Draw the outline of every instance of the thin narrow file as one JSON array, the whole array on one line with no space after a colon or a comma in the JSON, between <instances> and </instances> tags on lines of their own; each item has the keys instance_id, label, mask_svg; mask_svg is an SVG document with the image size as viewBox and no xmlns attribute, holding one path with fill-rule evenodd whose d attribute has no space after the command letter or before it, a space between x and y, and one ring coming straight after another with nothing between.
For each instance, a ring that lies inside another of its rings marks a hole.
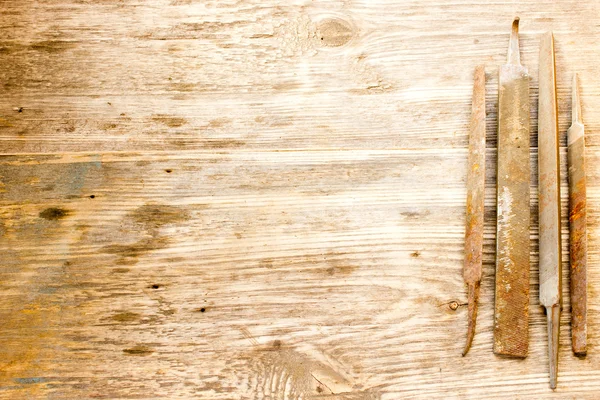
<instances>
[{"instance_id":1,"label":"thin narrow file","mask_svg":"<svg viewBox=\"0 0 600 400\"><path fill-rule=\"evenodd\" d=\"M538 143L539 209L539 288L540 304L546 309L547 319L550 387L554 389L557 384L560 315L562 306L561 289L561 214L558 121L554 41L552 33L548 33L543 36L540 44L539 63Z\"/></svg>"},{"instance_id":2,"label":"thin narrow file","mask_svg":"<svg viewBox=\"0 0 600 400\"><path fill-rule=\"evenodd\" d=\"M570 244L570 277L572 350L576 355L585 355L587 351L587 210L584 126L582 119L581 104L578 87L578 81L576 73L573 78L572 111L572 124L567 133L568 141L569 202Z\"/></svg>"},{"instance_id":3,"label":"thin narrow file","mask_svg":"<svg viewBox=\"0 0 600 400\"><path fill-rule=\"evenodd\" d=\"M475 68L470 130L467 181L466 221L465 240L465 256L463 274L464 280L468 287L468 323L467 340L463 353L463 357L469 351L475 332L480 284L482 273L482 264L484 217L485 164L485 72L483 64Z\"/></svg>"}]
</instances>

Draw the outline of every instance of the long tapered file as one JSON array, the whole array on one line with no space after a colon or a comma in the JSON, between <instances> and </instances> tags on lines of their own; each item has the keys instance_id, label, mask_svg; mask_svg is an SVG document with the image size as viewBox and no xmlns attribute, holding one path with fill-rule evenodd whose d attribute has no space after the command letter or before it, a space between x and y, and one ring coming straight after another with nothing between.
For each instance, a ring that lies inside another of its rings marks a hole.
<instances>
[{"instance_id":1,"label":"long tapered file","mask_svg":"<svg viewBox=\"0 0 600 400\"><path fill-rule=\"evenodd\" d=\"M546 309L547 319L550 387L555 388L557 383L559 324L562 304L561 292L561 219L560 182L558 123L554 42L552 33L547 33L542 38L540 43L539 64L538 140L539 246L539 292L540 304Z\"/></svg>"},{"instance_id":2,"label":"long tapered file","mask_svg":"<svg viewBox=\"0 0 600 400\"><path fill-rule=\"evenodd\" d=\"M527 69L520 62L518 35L519 18L513 21L508 53L508 62L500 67L499 74L497 192L497 218L496 263L494 337L494 353L507 356L526 357L528 352L529 285L530 215L530 171L529 156L530 142L529 77Z\"/></svg>"}]
</instances>

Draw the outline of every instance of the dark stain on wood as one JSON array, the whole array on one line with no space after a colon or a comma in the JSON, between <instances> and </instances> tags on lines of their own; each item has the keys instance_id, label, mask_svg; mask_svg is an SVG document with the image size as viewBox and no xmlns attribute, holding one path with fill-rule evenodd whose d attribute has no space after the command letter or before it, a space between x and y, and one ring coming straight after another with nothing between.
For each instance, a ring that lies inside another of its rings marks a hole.
<instances>
[{"instance_id":1,"label":"dark stain on wood","mask_svg":"<svg viewBox=\"0 0 600 400\"><path fill-rule=\"evenodd\" d=\"M198 85L194 83L184 82L169 82L168 86L169 90L169 91L178 92L182 92L187 93L194 92L198 90Z\"/></svg>"},{"instance_id":2,"label":"dark stain on wood","mask_svg":"<svg viewBox=\"0 0 600 400\"><path fill-rule=\"evenodd\" d=\"M118 126L118 124L113 122L109 122L102 125L101 128L103 130L113 130L117 128Z\"/></svg>"},{"instance_id":3,"label":"dark stain on wood","mask_svg":"<svg viewBox=\"0 0 600 400\"><path fill-rule=\"evenodd\" d=\"M136 258L150 252L166 248L170 242L168 237L160 235L159 229L165 225L182 222L191 218L191 216L188 210L180 207L161 204L145 204L129 213L124 219L124 223L130 225L130 231L138 237L138 240L132 243L125 244L121 243L103 246L100 250L102 253L119 255L122 258L116 262L120 265L132 265L138 262Z\"/></svg>"},{"instance_id":4,"label":"dark stain on wood","mask_svg":"<svg viewBox=\"0 0 600 400\"><path fill-rule=\"evenodd\" d=\"M138 260L134 258L122 258L114 262L118 265L126 266L130 266L134 265L138 263ZM118 252L116 253L111 253L114 254L119 254Z\"/></svg>"},{"instance_id":5,"label":"dark stain on wood","mask_svg":"<svg viewBox=\"0 0 600 400\"><path fill-rule=\"evenodd\" d=\"M55 207L51 207L44 210L39 213L39 217L48 220L59 220L65 218L71 213L69 210L61 208Z\"/></svg>"},{"instance_id":6,"label":"dark stain on wood","mask_svg":"<svg viewBox=\"0 0 600 400\"><path fill-rule=\"evenodd\" d=\"M263 268L272 269L273 267L273 260L270 258L264 258L266 259L262 259L259 263L259 267Z\"/></svg>"},{"instance_id":7,"label":"dark stain on wood","mask_svg":"<svg viewBox=\"0 0 600 400\"><path fill-rule=\"evenodd\" d=\"M30 49L41 52L52 53L58 53L72 48L75 46L72 42L60 40L44 40L46 41L41 41L30 44Z\"/></svg>"},{"instance_id":8,"label":"dark stain on wood","mask_svg":"<svg viewBox=\"0 0 600 400\"><path fill-rule=\"evenodd\" d=\"M130 355L142 356L146 356L151 354L154 352L150 347L142 345L136 345L136 346L126 349L123 350L123 353Z\"/></svg>"},{"instance_id":9,"label":"dark stain on wood","mask_svg":"<svg viewBox=\"0 0 600 400\"><path fill-rule=\"evenodd\" d=\"M140 320L141 316L140 314L132 312L121 312L112 316L111 319L118 322L127 323L136 322Z\"/></svg>"},{"instance_id":10,"label":"dark stain on wood","mask_svg":"<svg viewBox=\"0 0 600 400\"><path fill-rule=\"evenodd\" d=\"M175 206L155 204L146 204L133 211L130 216L134 221L149 229L161 227L164 225L182 222L189 219L190 215L188 211L179 207Z\"/></svg>"},{"instance_id":11,"label":"dark stain on wood","mask_svg":"<svg viewBox=\"0 0 600 400\"><path fill-rule=\"evenodd\" d=\"M358 266L352 265L337 265L329 267L325 270L327 274L331 276L342 275L349 275L359 268Z\"/></svg>"},{"instance_id":12,"label":"dark stain on wood","mask_svg":"<svg viewBox=\"0 0 600 400\"><path fill-rule=\"evenodd\" d=\"M132 244L126 245L117 244L105 246L102 249L103 252L109 254L117 254L125 258L134 258L152 251L166 248L168 244L168 238L164 237L159 237L140 241Z\"/></svg>"},{"instance_id":13,"label":"dark stain on wood","mask_svg":"<svg viewBox=\"0 0 600 400\"><path fill-rule=\"evenodd\" d=\"M152 116L152 121L160 123L168 127L173 128L180 127L186 124L187 124L187 120L185 118L173 116L162 114L157 114Z\"/></svg>"},{"instance_id":14,"label":"dark stain on wood","mask_svg":"<svg viewBox=\"0 0 600 400\"><path fill-rule=\"evenodd\" d=\"M193 141L185 139L170 139L166 141L166 144L174 146L178 148L184 148L189 149L199 147Z\"/></svg>"}]
</instances>

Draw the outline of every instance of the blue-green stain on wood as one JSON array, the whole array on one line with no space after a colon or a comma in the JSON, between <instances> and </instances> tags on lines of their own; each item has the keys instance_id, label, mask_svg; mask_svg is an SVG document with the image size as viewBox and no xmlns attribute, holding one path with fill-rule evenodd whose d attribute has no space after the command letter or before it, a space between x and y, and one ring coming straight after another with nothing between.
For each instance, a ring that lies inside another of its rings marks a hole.
<instances>
[{"instance_id":1,"label":"blue-green stain on wood","mask_svg":"<svg viewBox=\"0 0 600 400\"><path fill-rule=\"evenodd\" d=\"M57 287L53 287L47 286L45 287L41 287L38 291L39 293L46 294L54 294L58 289Z\"/></svg>"},{"instance_id":2,"label":"blue-green stain on wood","mask_svg":"<svg viewBox=\"0 0 600 400\"><path fill-rule=\"evenodd\" d=\"M84 160L67 163L40 162L38 163L14 165L4 163L0 163L0 184L5 185L0 193L0 201L13 202L20 204L50 202L55 203L60 199L76 199L90 194L100 186L105 179L101 155L92 155Z\"/></svg>"},{"instance_id":3,"label":"blue-green stain on wood","mask_svg":"<svg viewBox=\"0 0 600 400\"><path fill-rule=\"evenodd\" d=\"M47 381L47 379L42 377L28 377L26 378L14 378L14 382L21 384L34 384L43 383Z\"/></svg>"},{"instance_id":4,"label":"blue-green stain on wood","mask_svg":"<svg viewBox=\"0 0 600 400\"><path fill-rule=\"evenodd\" d=\"M98 155L92 156L95 160L90 162L76 163L69 164L66 168L66 172L61 176L62 184L67 188L69 193L76 194L80 193L86 182L86 178L91 178L91 176L87 176L93 171L97 171L102 168L102 164Z\"/></svg>"}]
</instances>

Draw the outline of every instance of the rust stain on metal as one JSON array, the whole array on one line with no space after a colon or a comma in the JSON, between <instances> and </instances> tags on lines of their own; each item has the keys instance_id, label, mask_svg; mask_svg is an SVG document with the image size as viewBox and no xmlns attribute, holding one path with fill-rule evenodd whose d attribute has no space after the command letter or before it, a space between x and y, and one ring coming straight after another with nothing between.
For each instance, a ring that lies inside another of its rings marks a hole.
<instances>
[{"instance_id":1,"label":"rust stain on metal","mask_svg":"<svg viewBox=\"0 0 600 400\"><path fill-rule=\"evenodd\" d=\"M577 75L573 78L572 111L572 124L568 131L568 155L569 201L570 245L570 277L572 350L576 355L585 355L587 351L587 208L584 129L581 114L581 106L578 88Z\"/></svg>"},{"instance_id":2,"label":"rust stain on metal","mask_svg":"<svg viewBox=\"0 0 600 400\"><path fill-rule=\"evenodd\" d=\"M529 251L530 205L529 122L530 118L529 103L529 77L527 69L520 64L518 37L519 18L513 21L508 53L508 63L499 68L499 106L498 119L497 212L496 272L495 295L494 348L495 354L526 358L528 351L529 283Z\"/></svg>"},{"instance_id":3,"label":"rust stain on metal","mask_svg":"<svg viewBox=\"0 0 600 400\"><path fill-rule=\"evenodd\" d=\"M468 287L468 322L467 341L462 354L466 355L470 348L475 332L480 283L482 275L482 263L484 216L485 161L485 72L483 64L475 68L474 79L471 124L470 131L467 182L467 200L465 246L465 256L463 274L464 280Z\"/></svg>"},{"instance_id":4,"label":"rust stain on metal","mask_svg":"<svg viewBox=\"0 0 600 400\"><path fill-rule=\"evenodd\" d=\"M550 387L554 389L557 384L560 314L562 306L561 289L561 267L562 263L561 250L561 218L559 149L555 59L554 50L554 41L552 33L547 33L541 38L539 58L538 150L539 198L539 293L540 304L546 309L548 328L548 346L550 381Z\"/></svg>"}]
</instances>

